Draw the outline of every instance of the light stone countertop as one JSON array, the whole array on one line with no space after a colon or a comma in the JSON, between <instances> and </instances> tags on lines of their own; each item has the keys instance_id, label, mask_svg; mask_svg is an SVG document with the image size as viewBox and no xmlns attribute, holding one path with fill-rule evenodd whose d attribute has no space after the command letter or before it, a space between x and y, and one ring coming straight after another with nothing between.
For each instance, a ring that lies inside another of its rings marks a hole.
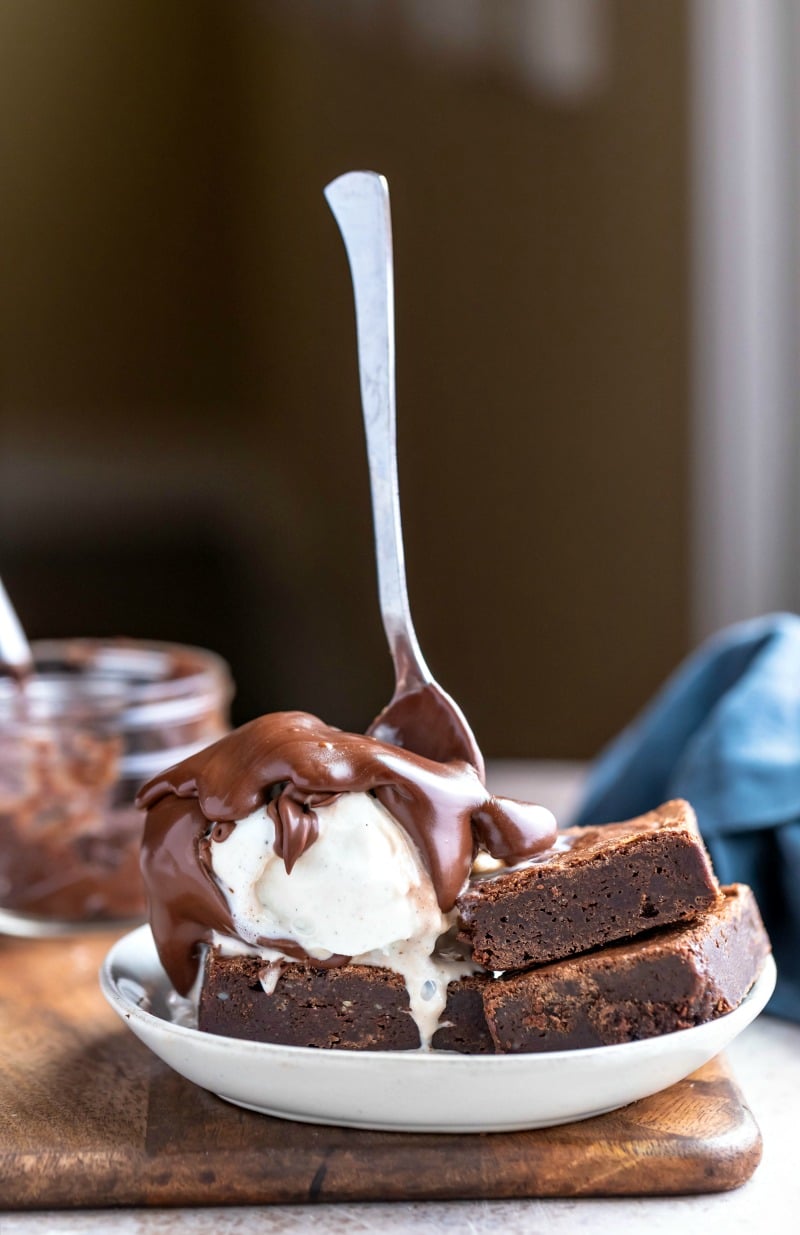
<instances>
[{"instance_id":1,"label":"light stone countertop","mask_svg":"<svg viewBox=\"0 0 800 1235\"><path fill-rule=\"evenodd\" d=\"M29 1213L0 1213L0 1235L200 1235L278 1235L287 1232L312 1232L316 1235L359 1235L371 1231L394 1235L582 1235L693 1235L739 1235L797 1229L800 1206L800 1163L798 1159L797 1113L800 1102L800 1026L762 1015L727 1051L733 1071L763 1133L764 1157L752 1180L734 1192L682 1198L435 1202L153 1210L68 1211ZM565 818L577 784L575 765L542 765L493 764L489 778L491 786L512 796L537 798Z\"/></svg>"}]
</instances>

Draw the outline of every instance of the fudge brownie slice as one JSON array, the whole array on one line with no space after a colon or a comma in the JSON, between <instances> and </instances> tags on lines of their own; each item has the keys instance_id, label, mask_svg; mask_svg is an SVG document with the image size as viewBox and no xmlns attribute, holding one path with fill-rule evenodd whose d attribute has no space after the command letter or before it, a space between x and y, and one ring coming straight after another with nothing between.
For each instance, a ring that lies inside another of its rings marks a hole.
<instances>
[{"instance_id":1,"label":"fudge brownie slice","mask_svg":"<svg viewBox=\"0 0 800 1235\"><path fill-rule=\"evenodd\" d=\"M701 1024L735 1009L760 973L770 947L751 889L742 884L724 888L717 906L692 924L653 931L648 936L514 975L510 974L487 983L484 998L487 1019L498 1052L539 1052L610 1045L659 1035Z\"/></svg>"},{"instance_id":2,"label":"fudge brownie slice","mask_svg":"<svg viewBox=\"0 0 800 1235\"><path fill-rule=\"evenodd\" d=\"M271 990L265 990L260 977L267 972L263 960L253 956L222 956L215 948L207 952L198 1009L198 1029L238 1038L289 1045L332 1049L373 1050L412 1050L420 1048L419 1031L410 1013L408 993L402 977L392 970L366 965L350 964L330 969L300 963L284 965ZM494 1046L483 1012L482 985L487 975L472 975L449 984L447 1003L431 1044L437 1049L473 1053L493 1053Z\"/></svg>"},{"instance_id":3,"label":"fudge brownie slice","mask_svg":"<svg viewBox=\"0 0 800 1235\"><path fill-rule=\"evenodd\" d=\"M475 877L458 900L460 939L469 945L474 960L492 971L525 968L576 954L664 925L691 918L716 903L720 891L689 804L678 799L631 821L596 827L577 827L560 832L553 848L519 866Z\"/></svg>"},{"instance_id":4,"label":"fudge brownie slice","mask_svg":"<svg viewBox=\"0 0 800 1235\"><path fill-rule=\"evenodd\" d=\"M205 1031L233 1037L296 1046L369 1050L407 1050L419 1047L419 1033L410 1014L408 996L403 978L392 971L364 965L347 965L336 968L319 968L303 964L287 964L280 972L272 991L265 990L260 978L267 970L263 960L254 956L222 956L214 949L208 950L198 1008L198 1027Z\"/></svg>"}]
</instances>

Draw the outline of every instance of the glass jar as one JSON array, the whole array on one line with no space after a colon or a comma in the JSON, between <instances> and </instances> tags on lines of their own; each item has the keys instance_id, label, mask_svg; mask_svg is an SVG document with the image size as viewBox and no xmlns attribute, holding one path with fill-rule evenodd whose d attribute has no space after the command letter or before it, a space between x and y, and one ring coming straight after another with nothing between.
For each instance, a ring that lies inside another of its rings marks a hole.
<instances>
[{"instance_id":1,"label":"glass jar","mask_svg":"<svg viewBox=\"0 0 800 1235\"><path fill-rule=\"evenodd\" d=\"M180 645L122 639L70 639L33 642L35 673L21 686L9 678L0 679L0 932L32 934L142 918L146 909L139 871L139 850L144 816L133 805L137 790L151 776L222 736L228 730L233 684L226 661L206 650Z\"/></svg>"}]
</instances>

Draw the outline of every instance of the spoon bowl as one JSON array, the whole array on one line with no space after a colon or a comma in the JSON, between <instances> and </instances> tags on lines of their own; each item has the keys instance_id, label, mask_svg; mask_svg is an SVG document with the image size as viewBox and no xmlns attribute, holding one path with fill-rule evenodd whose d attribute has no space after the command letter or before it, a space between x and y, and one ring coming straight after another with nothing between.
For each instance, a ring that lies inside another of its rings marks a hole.
<instances>
[{"instance_id":1,"label":"spoon bowl","mask_svg":"<svg viewBox=\"0 0 800 1235\"><path fill-rule=\"evenodd\" d=\"M440 763L462 760L474 765L483 781L485 777L483 758L472 731L457 704L435 681L431 680L412 688L405 686L397 689L388 705L384 708L367 729L367 733L385 743L396 745Z\"/></svg>"}]
</instances>

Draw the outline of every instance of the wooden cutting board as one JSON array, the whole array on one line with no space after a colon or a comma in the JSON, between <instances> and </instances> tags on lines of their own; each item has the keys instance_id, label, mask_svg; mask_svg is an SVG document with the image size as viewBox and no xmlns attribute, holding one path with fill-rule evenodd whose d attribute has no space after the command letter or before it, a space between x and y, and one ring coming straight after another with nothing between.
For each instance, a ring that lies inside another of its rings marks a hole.
<instances>
[{"instance_id":1,"label":"wooden cutting board","mask_svg":"<svg viewBox=\"0 0 800 1235\"><path fill-rule=\"evenodd\" d=\"M430 1135L370 1132L286 1122L232 1107L174 1074L133 1037L106 1004L97 986L97 969L114 936L102 934L69 940L0 940L0 1208L202 1205L324 1201L647 1195L718 1191L737 1187L752 1174L761 1156L760 1133L721 1057L665 1092L608 1115L547 1130L479 1135Z\"/></svg>"}]
</instances>

